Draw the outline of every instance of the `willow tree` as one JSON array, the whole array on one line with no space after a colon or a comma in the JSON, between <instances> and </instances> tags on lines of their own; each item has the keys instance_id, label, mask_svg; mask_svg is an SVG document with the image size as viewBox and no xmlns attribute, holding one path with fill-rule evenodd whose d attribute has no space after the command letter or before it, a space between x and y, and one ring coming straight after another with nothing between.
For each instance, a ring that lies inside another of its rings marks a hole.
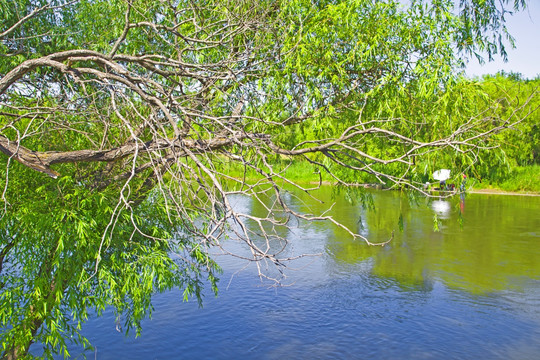
<instances>
[{"instance_id":1,"label":"willow tree","mask_svg":"<svg viewBox=\"0 0 540 360\"><path fill-rule=\"evenodd\" d=\"M327 215L294 213L282 195L283 184L305 188L288 180L274 159L304 159L330 174L341 185L351 184L351 174L367 173L390 186L418 188L418 161L450 152L464 157L463 167L475 161L478 150L491 146L490 135L525 118L518 107L504 120L495 116L489 103L480 107L475 99L475 84L458 80L463 56L504 53L503 43L511 42L503 22L508 8L522 9L526 2L461 0L455 9L453 0L414 0L404 4L390 0L306 1L259 0L255 1L65 0L0 0L0 142L1 158L0 319L2 351L5 358L24 357L33 342L39 341L47 355L67 352L67 338L86 344L78 331L90 312L112 306L127 326L140 331L139 321L150 313L152 293L176 287L184 288L184 297L200 297L203 282L216 287L218 269L208 250L222 247L226 238L244 242L264 278L264 263L284 266L286 242L278 230L292 216L312 220L326 220L342 227L352 236L374 245ZM229 201L232 195L253 197L266 204L266 213L259 217L234 208ZM255 183L227 173L229 168L259 174Z\"/></svg>"}]
</instances>

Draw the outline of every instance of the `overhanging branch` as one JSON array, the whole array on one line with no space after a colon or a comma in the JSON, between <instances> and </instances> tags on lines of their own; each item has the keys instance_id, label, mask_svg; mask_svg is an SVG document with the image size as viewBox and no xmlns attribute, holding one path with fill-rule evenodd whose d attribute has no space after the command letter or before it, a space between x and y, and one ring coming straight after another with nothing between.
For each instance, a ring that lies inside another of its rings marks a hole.
<instances>
[{"instance_id":1,"label":"overhanging branch","mask_svg":"<svg viewBox=\"0 0 540 360\"><path fill-rule=\"evenodd\" d=\"M37 152L29 149L23 146L17 141L11 141L6 137L0 134L0 151L29 168L42 172L56 179L61 174L50 168L51 165L65 163L90 162L110 162L118 160L137 153L163 152L163 156L168 153L172 153L177 157L187 156L186 149L193 153L212 152L224 147L229 146L249 136L248 134L237 133L228 138L222 137L214 138L209 140L179 139L157 139L147 142L133 141L112 149L102 150L49 151L41 152Z\"/></svg>"}]
</instances>

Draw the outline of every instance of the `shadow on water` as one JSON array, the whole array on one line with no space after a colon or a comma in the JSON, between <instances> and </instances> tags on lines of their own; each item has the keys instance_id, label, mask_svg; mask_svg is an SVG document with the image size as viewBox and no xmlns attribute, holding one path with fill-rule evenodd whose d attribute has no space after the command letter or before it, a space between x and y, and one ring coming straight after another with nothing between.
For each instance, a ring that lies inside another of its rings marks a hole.
<instances>
[{"instance_id":1,"label":"shadow on water","mask_svg":"<svg viewBox=\"0 0 540 360\"><path fill-rule=\"evenodd\" d=\"M540 349L540 198L471 195L466 198L409 200L397 192L373 192L374 210L368 210L359 203L352 204L326 187L316 194L324 203L315 203L302 193L292 193L288 199L293 209L318 214L334 203L331 216L375 242L386 241L394 231L394 239L385 247L369 246L360 240L354 240L342 229L317 222L278 231L291 242L290 254L321 253L318 257L304 258L288 265L286 282L291 283L291 287L273 288L262 286L253 267L243 269L244 263L235 258L216 256L224 270L219 297L215 298L208 292L202 310L194 302L182 303L180 293L175 291L155 296L153 318L144 322L142 337L137 339L116 333L113 314L89 321L83 332L97 348L97 359L265 359L298 358L323 359L477 359L536 359ZM231 200L235 205L254 214L264 215L264 206L248 199L239 197ZM239 252L247 250L241 244L231 242L230 249ZM434 218L438 223L439 231L434 231ZM87 352L88 358L93 358L95 353Z\"/></svg>"}]
</instances>

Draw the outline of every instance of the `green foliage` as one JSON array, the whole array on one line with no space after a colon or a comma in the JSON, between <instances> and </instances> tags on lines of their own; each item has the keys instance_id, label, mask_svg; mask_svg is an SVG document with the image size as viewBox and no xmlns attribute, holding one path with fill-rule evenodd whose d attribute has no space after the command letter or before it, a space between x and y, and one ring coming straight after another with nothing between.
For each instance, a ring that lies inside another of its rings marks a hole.
<instances>
[{"instance_id":1,"label":"green foliage","mask_svg":"<svg viewBox=\"0 0 540 360\"><path fill-rule=\"evenodd\" d=\"M38 341L43 345L46 355L67 353L67 339L73 338L75 342L87 346L87 341L78 332L91 311L99 314L110 305L124 320L124 331L134 329L140 333L140 320L151 314L151 294L178 287L184 288L185 300L192 296L202 301L201 289L206 278L215 289L217 266L200 247L197 242L179 235L182 230L181 223L171 222L162 203L149 192L141 204L131 209L113 213L113 209L118 206L117 189L111 188L99 192L88 188L68 175L56 181L34 173L17 164L11 164L8 187L5 182L0 186L6 189L3 214L0 223L2 249L9 243L13 243L2 270L0 297L0 325L4 329L0 335L3 351L9 351L11 347L26 347L30 341ZM5 159L0 167L3 171L2 178L6 179Z\"/></svg>"},{"instance_id":2,"label":"green foliage","mask_svg":"<svg viewBox=\"0 0 540 360\"><path fill-rule=\"evenodd\" d=\"M489 141L486 141L486 148L479 153L479 161L469 168L469 176L476 178L478 187L484 187L490 184L509 190L539 191L533 182L522 181L525 178L535 173L535 165L540 164L540 112L539 79L530 80L524 79L518 74L510 74L500 73L493 76L487 76L477 81L478 87L485 96L475 98L476 105L479 110L488 109L481 114L487 118L500 119L507 122L511 122L517 119L523 120L504 131L492 135ZM531 167L527 171L521 167Z\"/></svg>"},{"instance_id":3,"label":"green foliage","mask_svg":"<svg viewBox=\"0 0 540 360\"><path fill-rule=\"evenodd\" d=\"M488 76L483 78L481 82L482 88L490 98L497 102L497 112L502 117L506 119L516 118L520 117L524 119L521 123L511 129L496 135L496 138L506 156L513 165L523 166L527 165L540 164L540 97L538 93L540 86L540 79L528 80L522 79L516 74L507 74L501 73L494 76Z\"/></svg>"},{"instance_id":4,"label":"green foliage","mask_svg":"<svg viewBox=\"0 0 540 360\"><path fill-rule=\"evenodd\" d=\"M490 57L498 52L504 53L504 36L497 36L496 27L504 31L504 14L497 5L492 2L461 1L456 15L453 1L413 1L406 5L397 1L376 1L321 2L297 1L288 3L282 14L289 25L282 40L288 55L284 63L258 84L261 91L275 95L256 104L258 114L275 121L294 125L277 129L275 140L286 148L300 143L306 147L326 138L338 137L349 127L362 122L420 141L430 142L447 136L482 112L486 117L503 115L493 109L493 98L484 92L483 86L457 76L462 61L454 55L456 46L465 53L487 52ZM383 163L408 151L408 147L384 136L366 136L355 142L355 148L380 160L381 164L371 161L373 170L423 183L429 180L433 171L443 167L451 168L456 176L471 169L478 160L478 151L466 152L448 146L428 151L421 157L407 159L413 166L397 162L390 164ZM351 152L332 153L333 162L326 153L311 157L347 182L382 182L374 176L359 175L336 163L363 166L366 162L351 160ZM523 1L516 1L513 5L516 11L525 5ZM496 142L486 142L481 146L490 147Z\"/></svg>"},{"instance_id":5,"label":"green foliage","mask_svg":"<svg viewBox=\"0 0 540 360\"><path fill-rule=\"evenodd\" d=\"M534 166L520 167L513 168L509 175L507 179L500 184L501 189L508 191L522 191L531 191L536 193L540 193L540 165L532 165Z\"/></svg>"},{"instance_id":6,"label":"green foliage","mask_svg":"<svg viewBox=\"0 0 540 360\"><path fill-rule=\"evenodd\" d=\"M498 189L510 192L529 193L540 193L540 183L538 180L540 177L540 165L531 165L523 167L518 166L509 168L504 174L494 178L484 178L481 182L477 181L475 184L475 188L484 189Z\"/></svg>"}]
</instances>

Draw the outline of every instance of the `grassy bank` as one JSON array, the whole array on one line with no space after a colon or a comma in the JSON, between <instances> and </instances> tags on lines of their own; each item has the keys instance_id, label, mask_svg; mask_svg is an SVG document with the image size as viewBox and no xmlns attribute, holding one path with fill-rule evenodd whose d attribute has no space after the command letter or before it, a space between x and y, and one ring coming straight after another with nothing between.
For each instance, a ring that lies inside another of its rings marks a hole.
<instances>
[{"instance_id":1,"label":"grassy bank","mask_svg":"<svg viewBox=\"0 0 540 360\"><path fill-rule=\"evenodd\" d=\"M503 190L507 192L525 192L540 193L540 165L531 165L533 166L521 167L514 167L505 177L497 179L485 179L481 182L477 181L473 184L475 189L496 189Z\"/></svg>"},{"instance_id":2,"label":"grassy bank","mask_svg":"<svg viewBox=\"0 0 540 360\"><path fill-rule=\"evenodd\" d=\"M307 161L292 161L282 160L271 163L273 171L283 177L298 184L313 184L322 181L325 183L333 183L337 180L324 169L313 164ZM234 177L238 179L244 178L250 182L255 182L263 178L261 174L249 168L244 168L234 163L229 163L223 168L223 172L230 176ZM338 170L340 178L345 179L349 182L354 183L373 183L377 182L377 178L365 173L356 173L344 168ZM270 169L259 164L262 170L266 172ZM279 178L275 177L274 180L279 182Z\"/></svg>"}]
</instances>

